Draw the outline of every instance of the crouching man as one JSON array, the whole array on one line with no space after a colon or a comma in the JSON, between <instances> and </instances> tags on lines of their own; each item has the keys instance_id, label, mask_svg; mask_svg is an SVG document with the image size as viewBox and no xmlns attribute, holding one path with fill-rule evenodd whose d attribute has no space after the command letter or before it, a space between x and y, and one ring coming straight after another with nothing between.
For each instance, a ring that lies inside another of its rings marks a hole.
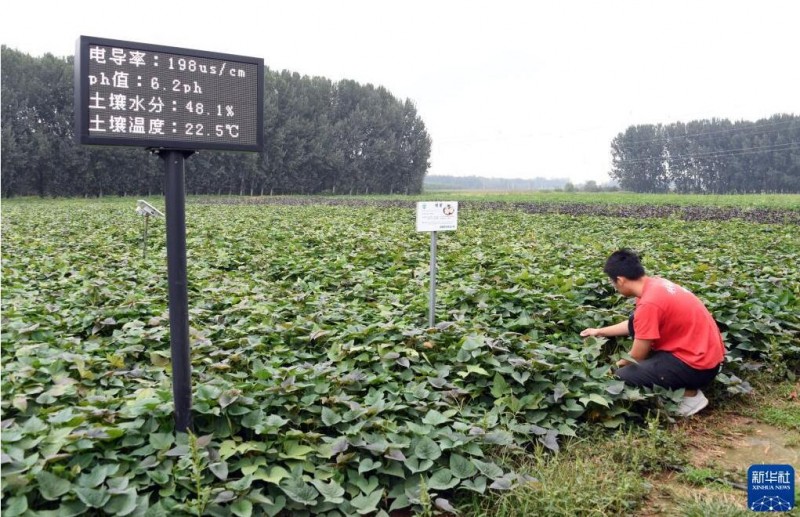
<instances>
[{"instance_id":1,"label":"crouching man","mask_svg":"<svg viewBox=\"0 0 800 517\"><path fill-rule=\"evenodd\" d=\"M630 250L623 249L613 253L606 261L604 269L616 290L624 297L636 297L635 311L629 320L603 328L588 328L579 333L583 337L595 336L605 337L632 336L633 344L629 354L637 363L622 359L618 361L616 375L628 385L640 387L652 387L656 385L670 389L685 389L685 395L677 411L679 416L691 416L706 407L708 401L700 389L710 383L718 373L725 354L725 348L716 322L701 300L688 290L662 278L647 276L638 256Z\"/></svg>"}]
</instances>

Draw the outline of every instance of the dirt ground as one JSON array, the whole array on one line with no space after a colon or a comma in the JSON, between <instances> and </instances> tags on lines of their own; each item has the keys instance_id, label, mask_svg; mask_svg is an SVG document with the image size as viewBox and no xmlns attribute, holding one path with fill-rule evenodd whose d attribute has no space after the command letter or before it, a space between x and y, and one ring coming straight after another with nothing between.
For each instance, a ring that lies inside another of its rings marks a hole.
<instances>
[{"instance_id":1,"label":"dirt ground","mask_svg":"<svg viewBox=\"0 0 800 517\"><path fill-rule=\"evenodd\" d=\"M744 414L752 413L745 407L732 410L710 410L689 419L676 423L676 432L684 432L689 449L689 465L675 471L656 475L651 480L653 490L639 517L648 517L696 514L696 508L725 508L732 514L747 511L747 469L754 464L790 464L800 471L800 431L779 428ZM698 482L692 482L687 478L690 471L708 473L708 477ZM695 511L686 511L691 506Z\"/></svg>"}]
</instances>

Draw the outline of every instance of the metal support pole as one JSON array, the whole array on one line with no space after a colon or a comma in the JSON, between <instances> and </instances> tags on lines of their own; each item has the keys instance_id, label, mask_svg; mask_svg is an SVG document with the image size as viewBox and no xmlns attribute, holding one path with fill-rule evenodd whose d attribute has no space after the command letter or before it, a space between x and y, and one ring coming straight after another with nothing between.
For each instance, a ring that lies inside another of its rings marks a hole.
<instances>
[{"instance_id":1,"label":"metal support pole","mask_svg":"<svg viewBox=\"0 0 800 517\"><path fill-rule=\"evenodd\" d=\"M430 285L429 308L429 327L433 327L435 323L435 309L436 287L436 255L437 233L436 231L431 231L431 251L430 274Z\"/></svg>"},{"instance_id":2,"label":"metal support pole","mask_svg":"<svg viewBox=\"0 0 800 517\"><path fill-rule=\"evenodd\" d=\"M189 151L166 150L160 153L160 157L165 160L166 178L165 198L166 206L168 281L170 328L170 335L176 431L181 432L190 431L192 427L191 408L191 362L189 340L186 252L184 165L185 159L193 153Z\"/></svg>"},{"instance_id":3,"label":"metal support pole","mask_svg":"<svg viewBox=\"0 0 800 517\"><path fill-rule=\"evenodd\" d=\"M147 241L149 216L145 214L145 222L143 240L143 260L146 260Z\"/></svg>"}]
</instances>

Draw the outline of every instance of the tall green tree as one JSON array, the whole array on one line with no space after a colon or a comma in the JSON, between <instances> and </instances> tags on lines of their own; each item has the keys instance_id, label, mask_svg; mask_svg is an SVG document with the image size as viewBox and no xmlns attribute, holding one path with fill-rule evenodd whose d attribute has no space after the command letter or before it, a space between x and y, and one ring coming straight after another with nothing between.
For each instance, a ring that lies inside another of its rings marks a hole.
<instances>
[{"instance_id":1,"label":"tall green tree","mask_svg":"<svg viewBox=\"0 0 800 517\"><path fill-rule=\"evenodd\" d=\"M730 121L726 119L697 120L686 123L679 122L664 126L659 125L633 126L616 136L611 144L612 158L611 176L619 181L621 188L638 192L660 192L669 190L686 193L800 192L800 116L782 114L755 121Z\"/></svg>"},{"instance_id":2,"label":"tall green tree","mask_svg":"<svg viewBox=\"0 0 800 517\"><path fill-rule=\"evenodd\" d=\"M264 113L265 149L259 153L200 151L187 161L186 190L194 194L259 195L269 194L362 193L420 192L429 164L431 141L412 103L395 98L387 89L345 80L335 83L325 77L309 77L287 71L278 72L265 68ZM2 173L3 195L87 196L155 194L163 191L163 163L145 150L132 148L80 146L74 140L73 103L73 58L58 58L48 55L38 59L2 46Z\"/></svg>"}]
</instances>

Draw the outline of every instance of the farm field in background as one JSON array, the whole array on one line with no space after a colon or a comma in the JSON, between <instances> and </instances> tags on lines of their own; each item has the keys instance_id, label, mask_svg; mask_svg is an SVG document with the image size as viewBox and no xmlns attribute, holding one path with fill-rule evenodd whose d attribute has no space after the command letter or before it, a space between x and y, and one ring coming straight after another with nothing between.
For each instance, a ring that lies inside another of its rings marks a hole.
<instances>
[{"instance_id":1,"label":"farm field in background","mask_svg":"<svg viewBox=\"0 0 800 517\"><path fill-rule=\"evenodd\" d=\"M550 203L610 204L617 205L631 204L636 205L663 205L756 208L767 208L800 210L800 194L753 194L731 195L669 194L646 194L626 192L568 192L546 191L518 192L445 191L431 191L414 198L427 199L441 199L446 196L454 199L492 201Z\"/></svg>"},{"instance_id":2,"label":"farm field in background","mask_svg":"<svg viewBox=\"0 0 800 517\"><path fill-rule=\"evenodd\" d=\"M189 294L196 437L173 436L164 220L150 221L147 259L142 257L142 219L134 213L135 199L69 200L13 200L3 202L2 387L3 515L22 515L27 509L74 516L90 509L120 515L383 514L407 509L432 512L476 509L473 497L490 498L535 481L507 455L554 455L574 440L651 421L647 415L667 409L680 394L631 389L612 378L610 366L626 345L609 340L581 340L579 330L625 319L634 305L618 296L601 272L607 254L624 245L642 252L645 268L694 290L707 304L722 327L731 353L716 388L719 396L735 398L748 390L747 373L765 363L787 376L800 357L800 238L797 224L755 224L738 219L715 221L526 213L512 207L481 210L479 203L460 214L458 231L439 233L437 327L427 328L429 234L415 232L413 208L380 202L422 198L362 198L359 205L315 204L320 198L276 198L265 204L231 198L192 198L186 208ZM796 211L800 196L675 196L679 204ZM546 193L519 199L641 205L646 197L617 194ZM517 201L516 196L451 194L447 200ZM633 490L627 508L635 508L642 498Z\"/></svg>"}]
</instances>

